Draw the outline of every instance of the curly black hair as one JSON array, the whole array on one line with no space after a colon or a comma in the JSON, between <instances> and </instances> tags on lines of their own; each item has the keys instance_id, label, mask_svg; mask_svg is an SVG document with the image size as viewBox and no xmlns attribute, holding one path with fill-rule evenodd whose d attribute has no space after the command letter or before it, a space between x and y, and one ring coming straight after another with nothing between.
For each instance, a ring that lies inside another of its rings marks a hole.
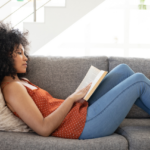
<instances>
[{"instance_id":1,"label":"curly black hair","mask_svg":"<svg viewBox=\"0 0 150 150\"><path fill-rule=\"evenodd\" d=\"M17 29L15 29L13 28L11 23L3 23L4 22L0 21L0 84L5 76L10 76L14 79L16 78L13 76L17 74L19 79L20 79L25 76L29 73L29 69L27 66L26 71L26 73L17 73L17 71L14 67L14 63L13 56L12 56L15 46L19 47L19 46L21 43L24 48L24 53L27 58L28 58L28 62L30 60L29 55L29 47L28 47L30 43L28 41L26 37L27 36L29 31L22 32Z\"/></svg>"}]
</instances>

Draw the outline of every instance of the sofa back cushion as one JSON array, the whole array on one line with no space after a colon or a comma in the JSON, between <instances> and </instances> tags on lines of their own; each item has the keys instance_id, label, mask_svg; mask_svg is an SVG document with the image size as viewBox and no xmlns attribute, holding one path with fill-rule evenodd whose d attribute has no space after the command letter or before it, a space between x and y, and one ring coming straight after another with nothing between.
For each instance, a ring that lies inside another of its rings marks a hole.
<instances>
[{"instance_id":1,"label":"sofa back cushion","mask_svg":"<svg viewBox=\"0 0 150 150\"><path fill-rule=\"evenodd\" d=\"M25 76L27 78L33 83L48 92L55 98L65 99L73 93L79 85L83 79L91 65L103 70L107 70L108 72L108 61L106 56L102 57L98 56L92 57L85 56L87 57L69 57L49 56L45 56L31 55L30 57L30 61L27 63L30 65L28 65L30 72L29 74Z\"/></svg>"},{"instance_id":2,"label":"sofa back cushion","mask_svg":"<svg viewBox=\"0 0 150 150\"><path fill-rule=\"evenodd\" d=\"M143 73L149 80L150 78L150 59L142 58L126 57L108 57L109 59L109 72L115 67L120 64L123 63L127 64L136 74L136 72L140 72ZM127 118L150 118L150 115L146 112L136 105L134 104L126 117Z\"/></svg>"},{"instance_id":3,"label":"sofa back cushion","mask_svg":"<svg viewBox=\"0 0 150 150\"><path fill-rule=\"evenodd\" d=\"M140 72L144 73L150 80L150 68L149 70L150 63L150 59L138 58L113 57L99 56L94 56L72 57L50 56L45 56L31 55L30 57L30 61L28 62L28 66L30 70L29 74L25 77L27 78L36 85L45 90L49 92L52 96L56 98L65 99L74 92L81 82L86 74L91 65L92 65L100 69L108 71L112 70L113 68L122 63L124 63L128 65L135 71L133 72ZM150 116L143 110L134 104L127 116L127 118L149 118Z\"/></svg>"}]
</instances>

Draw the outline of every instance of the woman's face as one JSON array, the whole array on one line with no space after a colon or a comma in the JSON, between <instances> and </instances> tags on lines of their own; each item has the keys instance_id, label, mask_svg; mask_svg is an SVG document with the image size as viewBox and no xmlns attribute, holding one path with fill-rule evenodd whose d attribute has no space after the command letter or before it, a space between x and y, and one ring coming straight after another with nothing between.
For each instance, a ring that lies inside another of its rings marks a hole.
<instances>
[{"instance_id":1,"label":"woman's face","mask_svg":"<svg viewBox=\"0 0 150 150\"><path fill-rule=\"evenodd\" d=\"M17 49L17 45L14 47L13 56L14 61L15 65L16 66L14 66L17 71L17 73L26 73L26 71L27 65L23 65L28 63L27 62L28 58L24 55L24 49L21 43Z\"/></svg>"}]
</instances>

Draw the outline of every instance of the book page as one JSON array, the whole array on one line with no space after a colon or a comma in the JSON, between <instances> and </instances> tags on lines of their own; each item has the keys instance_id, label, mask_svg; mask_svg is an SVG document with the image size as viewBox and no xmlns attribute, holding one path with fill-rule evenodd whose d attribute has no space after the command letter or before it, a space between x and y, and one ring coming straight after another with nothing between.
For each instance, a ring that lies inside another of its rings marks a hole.
<instances>
[{"instance_id":1,"label":"book page","mask_svg":"<svg viewBox=\"0 0 150 150\"><path fill-rule=\"evenodd\" d=\"M97 75L99 74L100 70L91 65L91 66L86 75L76 90L79 90L85 88L91 81L92 83L92 84L90 88L91 89L94 84L93 83L93 82L97 77L98 79Z\"/></svg>"}]
</instances>

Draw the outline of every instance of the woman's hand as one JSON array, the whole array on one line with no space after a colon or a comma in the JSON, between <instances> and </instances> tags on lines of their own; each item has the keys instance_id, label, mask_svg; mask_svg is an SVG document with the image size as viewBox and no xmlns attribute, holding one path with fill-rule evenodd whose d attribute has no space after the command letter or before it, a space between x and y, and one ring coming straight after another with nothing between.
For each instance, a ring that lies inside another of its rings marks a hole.
<instances>
[{"instance_id":1,"label":"woman's hand","mask_svg":"<svg viewBox=\"0 0 150 150\"><path fill-rule=\"evenodd\" d=\"M69 96L69 98L70 98L75 102L79 101L79 100L83 99L83 98L87 93L91 86L92 82L89 84L84 88L80 90L75 91L72 95Z\"/></svg>"}]
</instances>

